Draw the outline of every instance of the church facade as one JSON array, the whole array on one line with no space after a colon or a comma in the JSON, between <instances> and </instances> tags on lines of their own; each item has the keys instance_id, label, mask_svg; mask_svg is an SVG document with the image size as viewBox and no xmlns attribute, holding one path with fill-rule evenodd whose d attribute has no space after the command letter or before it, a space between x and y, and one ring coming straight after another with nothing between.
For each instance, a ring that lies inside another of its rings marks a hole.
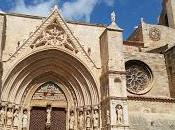
<instances>
[{"instance_id":1,"label":"church facade","mask_svg":"<svg viewBox=\"0 0 175 130\"><path fill-rule=\"evenodd\" d=\"M175 38L175 0L163 0L163 9L159 19L159 24L154 25L146 23L142 18L140 24L126 41L123 40L123 30L117 24L115 13L111 12L111 22L109 26L65 21L58 8L56 7L51 11L48 17L42 17L19 14L0 13L0 36L1 78L0 82L1 88L0 94L1 98L0 111L0 130L174 130L175 128Z\"/></svg>"}]
</instances>

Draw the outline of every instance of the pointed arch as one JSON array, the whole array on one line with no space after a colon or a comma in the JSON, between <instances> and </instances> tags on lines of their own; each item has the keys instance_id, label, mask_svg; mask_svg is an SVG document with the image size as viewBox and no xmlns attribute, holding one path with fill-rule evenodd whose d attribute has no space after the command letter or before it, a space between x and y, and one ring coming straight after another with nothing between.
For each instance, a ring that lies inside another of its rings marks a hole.
<instances>
[{"instance_id":1,"label":"pointed arch","mask_svg":"<svg viewBox=\"0 0 175 130\"><path fill-rule=\"evenodd\" d=\"M22 59L21 60L21 61L16 64L5 80L3 84L2 96L2 100L5 101L12 102L16 104L21 104L26 99L22 98L25 97L32 88L33 87L38 87L44 82L43 79L47 80L52 80L60 84L65 87L66 87L65 91L67 94L67 96L71 94L71 99L74 104L75 105L80 106L84 106L95 105L99 104L99 91L96 84L95 79L92 74L91 72L85 64L79 59L70 53L66 52L63 51L58 48L49 48L51 49L45 48L41 48L34 52L33 52Z\"/></svg>"}]
</instances>

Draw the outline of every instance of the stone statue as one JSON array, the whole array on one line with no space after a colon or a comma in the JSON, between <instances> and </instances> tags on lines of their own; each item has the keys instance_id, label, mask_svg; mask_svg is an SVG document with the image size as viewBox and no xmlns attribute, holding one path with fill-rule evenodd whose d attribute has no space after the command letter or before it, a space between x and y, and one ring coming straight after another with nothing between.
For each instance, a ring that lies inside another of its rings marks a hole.
<instances>
[{"instance_id":1,"label":"stone statue","mask_svg":"<svg viewBox=\"0 0 175 130\"><path fill-rule=\"evenodd\" d=\"M123 120L123 110L122 106L118 104L116 107L116 113L117 117L116 121L117 119L117 124L120 123L118 124L122 124Z\"/></svg>"},{"instance_id":2,"label":"stone statue","mask_svg":"<svg viewBox=\"0 0 175 130\"><path fill-rule=\"evenodd\" d=\"M98 128L99 126L99 116L98 109L96 109L94 110L93 121L93 126L94 128Z\"/></svg>"},{"instance_id":3,"label":"stone statue","mask_svg":"<svg viewBox=\"0 0 175 130\"><path fill-rule=\"evenodd\" d=\"M13 115L12 108L9 108L7 112L7 116L6 114L7 120L6 124L8 127L12 126L13 120Z\"/></svg>"},{"instance_id":4,"label":"stone statue","mask_svg":"<svg viewBox=\"0 0 175 130\"><path fill-rule=\"evenodd\" d=\"M69 126L69 130L74 130L75 120L74 112L72 110L70 113Z\"/></svg>"},{"instance_id":5,"label":"stone statue","mask_svg":"<svg viewBox=\"0 0 175 130\"><path fill-rule=\"evenodd\" d=\"M22 130L27 130L28 122L27 110L25 110L23 111L22 122Z\"/></svg>"},{"instance_id":6,"label":"stone statue","mask_svg":"<svg viewBox=\"0 0 175 130\"><path fill-rule=\"evenodd\" d=\"M16 109L13 116L13 125L14 127L18 127L19 123L19 113L18 109Z\"/></svg>"},{"instance_id":7,"label":"stone statue","mask_svg":"<svg viewBox=\"0 0 175 130\"><path fill-rule=\"evenodd\" d=\"M50 126L51 122L51 107L50 105L47 109L47 117L46 126Z\"/></svg>"},{"instance_id":8,"label":"stone statue","mask_svg":"<svg viewBox=\"0 0 175 130\"><path fill-rule=\"evenodd\" d=\"M79 113L78 124L78 128L79 130L83 130L84 128L84 118L83 111L80 111Z\"/></svg>"},{"instance_id":9,"label":"stone statue","mask_svg":"<svg viewBox=\"0 0 175 130\"><path fill-rule=\"evenodd\" d=\"M107 116L107 122L106 122L108 126L110 123L110 111L108 109L106 114Z\"/></svg>"},{"instance_id":10,"label":"stone statue","mask_svg":"<svg viewBox=\"0 0 175 130\"><path fill-rule=\"evenodd\" d=\"M116 19L116 15L114 11L111 13L111 19L112 23L115 23Z\"/></svg>"},{"instance_id":11,"label":"stone statue","mask_svg":"<svg viewBox=\"0 0 175 130\"><path fill-rule=\"evenodd\" d=\"M2 125L2 127L5 123L6 116L5 107L1 107L0 114L0 125Z\"/></svg>"},{"instance_id":12,"label":"stone statue","mask_svg":"<svg viewBox=\"0 0 175 130\"><path fill-rule=\"evenodd\" d=\"M86 115L87 113L86 118L86 128L89 130L91 127L91 121L90 110L87 110Z\"/></svg>"}]
</instances>

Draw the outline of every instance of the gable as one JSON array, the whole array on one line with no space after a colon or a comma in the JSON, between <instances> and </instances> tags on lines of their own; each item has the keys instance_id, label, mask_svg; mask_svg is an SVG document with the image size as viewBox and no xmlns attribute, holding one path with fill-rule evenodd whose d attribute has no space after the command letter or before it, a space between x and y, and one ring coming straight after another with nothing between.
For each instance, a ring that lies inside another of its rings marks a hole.
<instances>
[{"instance_id":1,"label":"gable","mask_svg":"<svg viewBox=\"0 0 175 130\"><path fill-rule=\"evenodd\" d=\"M30 45L30 46L32 49L35 48L42 46L59 46L57 47L68 49L70 51L74 51L76 54L78 51L78 49L77 49L75 44L72 41L70 37L61 26L56 18L45 28L41 32Z\"/></svg>"},{"instance_id":2,"label":"gable","mask_svg":"<svg viewBox=\"0 0 175 130\"><path fill-rule=\"evenodd\" d=\"M38 48L43 47L50 47L54 48L55 47L61 49L65 51L68 51L82 58L83 56L84 58L82 59L86 59L86 60L89 65L90 62L91 66L97 67L96 66L92 60L88 55L79 42L75 37L69 28L59 12L58 8L55 8L48 18L46 18L43 22L35 31L31 33L28 39L24 41L21 45L16 51L9 59L8 61L14 59L20 55L25 55L27 51L28 53L34 51Z\"/></svg>"}]
</instances>

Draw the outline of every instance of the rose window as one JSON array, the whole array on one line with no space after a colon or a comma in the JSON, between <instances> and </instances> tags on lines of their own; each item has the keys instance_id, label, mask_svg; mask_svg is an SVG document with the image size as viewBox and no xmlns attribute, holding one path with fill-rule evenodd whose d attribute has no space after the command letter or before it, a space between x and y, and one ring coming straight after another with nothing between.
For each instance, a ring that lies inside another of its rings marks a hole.
<instances>
[{"instance_id":1,"label":"rose window","mask_svg":"<svg viewBox=\"0 0 175 130\"><path fill-rule=\"evenodd\" d=\"M137 94L143 94L150 90L152 81L152 74L150 70L144 63L139 63L138 61L138 63L134 61L130 62L132 63L127 63L126 66L126 72L127 86L127 90L132 93Z\"/></svg>"}]
</instances>

